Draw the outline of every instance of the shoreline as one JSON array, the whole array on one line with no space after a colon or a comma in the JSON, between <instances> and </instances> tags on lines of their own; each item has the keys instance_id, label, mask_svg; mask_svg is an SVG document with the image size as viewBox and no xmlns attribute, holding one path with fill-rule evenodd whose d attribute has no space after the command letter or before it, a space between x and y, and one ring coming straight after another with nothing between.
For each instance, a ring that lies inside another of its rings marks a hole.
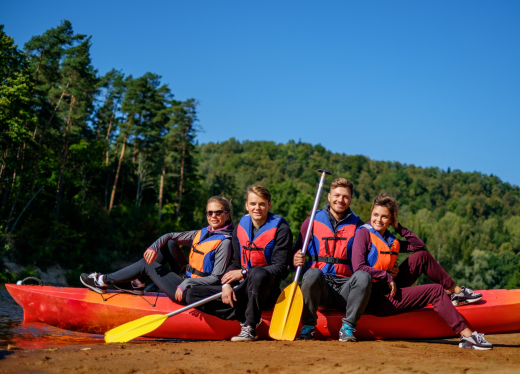
<instances>
[{"instance_id":1,"label":"shoreline","mask_svg":"<svg viewBox=\"0 0 520 374\"><path fill-rule=\"evenodd\" d=\"M87 373L108 371L112 374L135 373L228 373L295 373L299 372L314 373L361 373L369 372L392 373L398 372L439 373L449 372L470 373L518 373L520 369L520 334L486 336L496 347L490 351L464 350L458 348L458 339L442 339L427 341L364 341L353 343L334 341L268 341L246 342L214 341L140 341L121 344L108 344L70 345L48 349L30 350L0 348L0 373Z\"/></svg>"}]
</instances>

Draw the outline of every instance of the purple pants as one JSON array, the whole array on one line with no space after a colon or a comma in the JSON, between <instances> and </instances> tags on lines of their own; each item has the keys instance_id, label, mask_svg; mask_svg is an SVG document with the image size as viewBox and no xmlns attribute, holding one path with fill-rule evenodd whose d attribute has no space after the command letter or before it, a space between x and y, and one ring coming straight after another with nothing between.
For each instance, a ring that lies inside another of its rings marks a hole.
<instances>
[{"instance_id":1,"label":"purple pants","mask_svg":"<svg viewBox=\"0 0 520 374\"><path fill-rule=\"evenodd\" d=\"M467 327L465 321L453 305L449 296L445 291L455 285L454 281L436 261L428 251L424 250L412 254L400 265L398 275L394 278L398 289L394 297L390 297L390 290L387 284L379 282L374 285L369 303L366 310L369 313L381 317L391 316L411 311L433 304L434 309L445 322L452 328L454 332L459 333ZM411 286L423 273L436 284Z\"/></svg>"}]
</instances>

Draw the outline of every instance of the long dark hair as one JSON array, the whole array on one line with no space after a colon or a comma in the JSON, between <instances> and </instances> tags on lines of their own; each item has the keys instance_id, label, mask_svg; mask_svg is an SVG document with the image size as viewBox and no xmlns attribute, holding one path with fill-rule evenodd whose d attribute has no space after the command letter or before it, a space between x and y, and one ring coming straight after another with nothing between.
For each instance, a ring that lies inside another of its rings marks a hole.
<instances>
[{"instance_id":1,"label":"long dark hair","mask_svg":"<svg viewBox=\"0 0 520 374\"><path fill-rule=\"evenodd\" d=\"M372 212L375 206L379 206L386 207L389 211L391 215L392 219L392 226L398 222L393 222L393 221L397 219L397 215L399 210L399 207L395 199L389 195L385 193L382 193L374 199L371 211Z\"/></svg>"}]
</instances>

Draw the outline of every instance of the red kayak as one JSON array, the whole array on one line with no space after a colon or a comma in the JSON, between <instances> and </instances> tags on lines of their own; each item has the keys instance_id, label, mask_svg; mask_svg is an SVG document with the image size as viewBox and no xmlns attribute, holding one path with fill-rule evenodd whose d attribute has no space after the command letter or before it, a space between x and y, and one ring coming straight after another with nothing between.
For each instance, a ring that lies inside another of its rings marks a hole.
<instances>
[{"instance_id":1,"label":"red kayak","mask_svg":"<svg viewBox=\"0 0 520 374\"><path fill-rule=\"evenodd\" d=\"M68 330L101 334L115 327L150 314L166 314L183 307L173 302L164 294L160 294L154 307L157 293L147 293L142 297L110 290L104 297L85 288L67 288L6 284L7 290L24 310L24 322L37 321ZM356 328L356 337L361 340L386 339L425 339L455 337L454 333L437 314L431 305L425 308L393 317L377 317L370 315L363 315ZM487 334L520 333L520 290L489 290L478 292L483 294L483 300L476 303L458 308L472 330ZM208 340L227 340L241 332L238 321L226 321L193 309L170 318L157 329L146 336L160 338ZM316 339L338 339L338 333L345 313L335 310L321 310L316 328ZM259 339L268 339L268 332L272 311L262 313L263 322L258 329Z\"/></svg>"}]
</instances>

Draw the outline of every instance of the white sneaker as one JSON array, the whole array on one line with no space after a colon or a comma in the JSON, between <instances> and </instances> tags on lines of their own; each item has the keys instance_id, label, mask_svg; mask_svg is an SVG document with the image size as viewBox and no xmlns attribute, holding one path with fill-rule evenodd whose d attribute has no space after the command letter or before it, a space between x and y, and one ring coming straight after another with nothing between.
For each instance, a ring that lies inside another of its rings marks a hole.
<instances>
[{"instance_id":1,"label":"white sneaker","mask_svg":"<svg viewBox=\"0 0 520 374\"><path fill-rule=\"evenodd\" d=\"M470 337L461 336L460 342L459 344L459 348L471 349L482 350L489 350L493 348L492 344L486 341L484 334L474 331Z\"/></svg>"},{"instance_id":2,"label":"white sneaker","mask_svg":"<svg viewBox=\"0 0 520 374\"><path fill-rule=\"evenodd\" d=\"M253 341L258 339L255 328L251 326L244 326L242 325L241 331L239 335L231 338L231 341Z\"/></svg>"}]
</instances>

